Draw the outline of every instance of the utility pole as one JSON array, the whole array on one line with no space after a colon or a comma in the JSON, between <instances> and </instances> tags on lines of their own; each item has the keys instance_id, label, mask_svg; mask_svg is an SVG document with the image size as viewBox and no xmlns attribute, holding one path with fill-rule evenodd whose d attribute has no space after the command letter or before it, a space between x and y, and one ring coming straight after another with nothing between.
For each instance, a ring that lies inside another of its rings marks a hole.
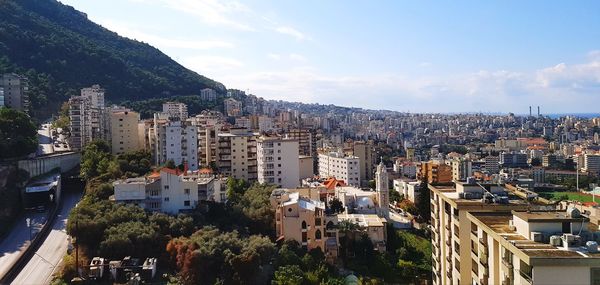
<instances>
[{"instance_id":1,"label":"utility pole","mask_svg":"<svg viewBox=\"0 0 600 285\"><path fill-rule=\"evenodd\" d=\"M76 236L75 241L75 247L76 251L75 255L76 271L78 277L80 277L79 270L78 250L78 239ZM75 231L79 236L78 227L78 220L76 220L75 223Z\"/></svg>"}]
</instances>

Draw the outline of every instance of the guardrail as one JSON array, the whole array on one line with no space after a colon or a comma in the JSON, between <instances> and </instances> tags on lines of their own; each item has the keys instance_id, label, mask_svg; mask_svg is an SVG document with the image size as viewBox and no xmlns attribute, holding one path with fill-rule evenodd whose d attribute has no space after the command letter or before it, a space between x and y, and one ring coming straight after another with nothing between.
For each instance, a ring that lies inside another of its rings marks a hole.
<instances>
[{"instance_id":1,"label":"guardrail","mask_svg":"<svg viewBox=\"0 0 600 285\"><path fill-rule=\"evenodd\" d=\"M25 266L33 256L46 239L49 233L52 228L57 216L57 214L62 207L62 199L60 199L58 204L51 208L50 210L48 219L42 228L39 232L33 239L28 247L20 253L20 255L10 268L5 275L0 278L0 285L10 284L18 275Z\"/></svg>"}]
</instances>

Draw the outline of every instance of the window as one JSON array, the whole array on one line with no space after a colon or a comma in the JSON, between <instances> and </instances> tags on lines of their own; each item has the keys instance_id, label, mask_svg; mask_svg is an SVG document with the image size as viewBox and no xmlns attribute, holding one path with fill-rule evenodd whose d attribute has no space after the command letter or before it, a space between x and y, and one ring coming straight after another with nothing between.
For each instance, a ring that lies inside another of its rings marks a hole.
<instances>
[{"instance_id":1,"label":"window","mask_svg":"<svg viewBox=\"0 0 600 285\"><path fill-rule=\"evenodd\" d=\"M190 206L190 202L191 201L188 200L184 201L184 206Z\"/></svg>"},{"instance_id":2,"label":"window","mask_svg":"<svg viewBox=\"0 0 600 285\"><path fill-rule=\"evenodd\" d=\"M184 194L189 195L190 193L190 189L184 189Z\"/></svg>"},{"instance_id":3,"label":"window","mask_svg":"<svg viewBox=\"0 0 600 285\"><path fill-rule=\"evenodd\" d=\"M169 197L165 197L164 200L165 202L169 202Z\"/></svg>"},{"instance_id":4,"label":"window","mask_svg":"<svg viewBox=\"0 0 600 285\"><path fill-rule=\"evenodd\" d=\"M302 229L306 229L307 227L307 225L305 221L302 221L302 225L301 223Z\"/></svg>"},{"instance_id":5,"label":"window","mask_svg":"<svg viewBox=\"0 0 600 285\"><path fill-rule=\"evenodd\" d=\"M321 238L321 231L319 230L318 229L315 233L315 238L316 240L320 240Z\"/></svg>"}]
</instances>

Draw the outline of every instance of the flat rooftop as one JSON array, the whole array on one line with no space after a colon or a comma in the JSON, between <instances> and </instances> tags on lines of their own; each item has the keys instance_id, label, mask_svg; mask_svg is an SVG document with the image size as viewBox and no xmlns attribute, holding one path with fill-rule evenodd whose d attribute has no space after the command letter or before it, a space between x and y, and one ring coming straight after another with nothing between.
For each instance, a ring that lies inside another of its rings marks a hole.
<instances>
[{"instance_id":1,"label":"flat rooftop","mask_svg":"<svg viewBox=\"0 0 600 285\"><path fill-rule=\"evenodd\" d=\"M513 245L531 258L596 258L600 259L600 253L590 253L585 246L567 248L561 247L556 247L548 243L536 242L528 238L523 236L509 226L509 222L513 217L513 213L503 212L471 212L470 214L497 234ZM539 216L549 215L555 215L551 212L546 213ZM531 214L526 212L516 212L519 214Z\"/></svg>"},{"instance_id":2,"label":"flat rooftop","mask_svg":"<svg viewBox=\"0 0 600 285\"><path fill-rule=\"evenodd\" d=\"M525 221L530 222L581 222L583 218L585 222L589 222L589 219L584 217L574 218L567 215L566 211L532 211L528 212L516 211L512 211L512 214L520 218Z\"/></svg>"},{"instance_id":3,"label":"flat rooftop","mask_svg":"<svg viewBox=\"0 0 600 285\"><path fill-rule=\"evenodd\" d=\"M383 227L385 222L386 222L385 218L380 217L375 214L338 214L337 217L339 221L346 220L352 221L362 227Z\"/></svg>"},{"instance_id":4,"label":"flat rooftop","mask_svg":"<svg viewBox=\"0 0 600 285\"><path fill-rule=\"evenodd\" d=\"M438 191L439 195L440 195L455 202L459 205L472 205L470 206L485 205L493 206L496 205L522 205L524 206L528 204L528 202L520 197L513 194L508 190L505 192L508 199L508 204L494 203L489 203L483 202L481 198L470 198L468 199L459 197L459 193L454 186L450 185L441 185L437 186L429 185L430 188L433 188Z\"/></svg>"}]
</instances>

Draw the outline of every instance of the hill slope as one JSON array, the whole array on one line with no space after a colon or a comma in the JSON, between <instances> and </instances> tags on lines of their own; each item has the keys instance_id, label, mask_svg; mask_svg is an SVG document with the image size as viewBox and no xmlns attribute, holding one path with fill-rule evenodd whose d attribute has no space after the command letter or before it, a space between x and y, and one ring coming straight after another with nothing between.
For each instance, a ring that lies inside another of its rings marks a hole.
<instances>
[{"instance_id":1,"label":"hill slope","mask_svg":"<svg viewBox=\"0 0 600 285\"><path fill-rule=\"evenodd\" d=\"M0 73L9 72L17 72L27 75L31 82L33 111L37 118L44 118L57 110L60 104L81 88L97 83L101 84L107 91L107 100L114 102L180 95L198 94L200 90L207 87L215 89L220 93L226 92L223 85L187 69L150 45L120 36L87 19L85 14L55 0L0 0Z\"/></svg>"}]
</instances>

